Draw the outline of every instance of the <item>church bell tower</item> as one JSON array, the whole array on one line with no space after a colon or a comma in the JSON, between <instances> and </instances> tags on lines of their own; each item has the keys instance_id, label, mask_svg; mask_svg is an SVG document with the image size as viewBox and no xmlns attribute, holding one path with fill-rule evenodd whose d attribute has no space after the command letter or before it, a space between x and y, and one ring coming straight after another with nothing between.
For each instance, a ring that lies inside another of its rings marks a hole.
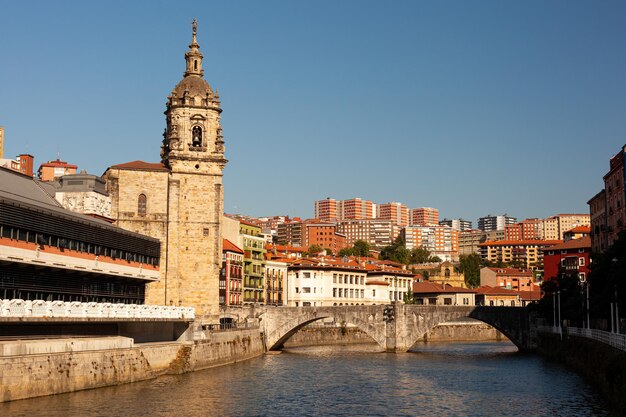
<instances>
[{"instance_id":1,"label":"church bell tower","mask_svg":"<svg viewBox=\"0 0 626 417\"><path fill-rule=\"evenodd\" d=\"M185 55L186 67L182 80L175 86L167 100L165 115L166 123L161 153L162 162L169 170L167 204L167 270L165 278L165 298L167 303L194 306L198 315L216 315L219 310L219 273L221 266L221 220L223 212L222 174L227 161L224 156L224 144L220 122L221 106L218 92L213 90L204 78L203 59L197 39L197 23L194 18L192 29L192 40Z\"/></svg>"}]
</instances>

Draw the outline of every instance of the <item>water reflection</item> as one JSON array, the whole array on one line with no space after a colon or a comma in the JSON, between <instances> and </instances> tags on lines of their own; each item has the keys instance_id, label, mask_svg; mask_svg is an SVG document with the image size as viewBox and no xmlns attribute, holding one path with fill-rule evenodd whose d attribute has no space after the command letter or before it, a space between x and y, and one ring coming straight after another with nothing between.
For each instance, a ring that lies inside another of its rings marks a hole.
<instances>
[{"instance_id":1,"label":"water reflection","mask_svg":"<svg viewBox=\"0 0 626 417\"><path fill-rule=\"evenodd\" d=\"M520 416L601 416L606 414L601 403L579 377L536 356L516 354L512 343L469 343L417 345L412 352L404 354L381 353L377 345L328 346L290 349L279 355L269 355L250 361L179 376L165 376L152 381L9 403L0 405L0 416L31 416L36 415L59 416L170 416L174 415L197 416Z\"/></svg>"}]
</instances>

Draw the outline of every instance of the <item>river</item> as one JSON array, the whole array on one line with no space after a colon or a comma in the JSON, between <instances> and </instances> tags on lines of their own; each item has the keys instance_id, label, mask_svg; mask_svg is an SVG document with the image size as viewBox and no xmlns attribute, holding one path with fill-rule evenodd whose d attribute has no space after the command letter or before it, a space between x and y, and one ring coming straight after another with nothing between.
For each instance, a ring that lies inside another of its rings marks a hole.
<instances>
[{"instance_id":1,"label":"river","mask_svg":"<svg viewBox=\"0 0 626 417\"><path fill-rule=\"evenodd\" d=\"M536 355L519 354L510 342L481 342L477 343L433 343L417 345L413 352L402 354L377 353L374 345L331 346L304 348L294 348L277 355L267 355L249 361L178 376L166 376L150 381L0 404L0 416L151 416L490 416L607 416L606 406L580 377L559 365L547 361Z\"/></svg>"}]
</instances>

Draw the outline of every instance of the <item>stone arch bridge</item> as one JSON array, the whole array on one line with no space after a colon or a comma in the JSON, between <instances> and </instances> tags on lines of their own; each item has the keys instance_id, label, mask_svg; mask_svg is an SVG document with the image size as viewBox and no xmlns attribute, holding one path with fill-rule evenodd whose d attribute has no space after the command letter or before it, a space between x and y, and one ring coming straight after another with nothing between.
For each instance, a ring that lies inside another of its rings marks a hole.
<instances>
[{"instance_id":1,"label":"stone arch bridge","mask_svg":"<svg viewBox=\"0 0 626 417\"><path fill-rule=\"evenodd\" d=\"M387 305L337 306L319 307L286 307L258 306L247 308L228 308L223 311L223 315L237 320L248 319L258 319L267 350L278 350L294 334L303 327L313 322L330 317L339 323L350 323L366 333L387 352L406 352L419 340L438 324L463 317L470 317L491 325L512 341L520 351L533 350L536 346L536 334L534 321L527 308L519 307L449 306L430 306L393 304Z\"/></svg>"}]
</instances>

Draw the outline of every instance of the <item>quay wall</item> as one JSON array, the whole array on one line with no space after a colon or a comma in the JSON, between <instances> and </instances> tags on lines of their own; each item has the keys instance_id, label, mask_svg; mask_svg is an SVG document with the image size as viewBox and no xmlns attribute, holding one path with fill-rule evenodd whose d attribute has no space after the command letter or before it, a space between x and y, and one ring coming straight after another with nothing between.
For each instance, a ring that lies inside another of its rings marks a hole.
<instances>
[{"instance_id":1,"label":"quay wall","mask_svg":"<svg viewBox=\"0 0 626 417\"><path fill-rule=\"evenodd\" d=\"M131 339L121 337L18 341L13 341L2 350L9 353L0 357L0 402L15 400L122 384L152 379L164 374L178 374L241 361L262 355L264 351L259 329L218 332L203 332L201 340L150 343L133 345Z\"/></svg>"},{"instance_id":2,"label":"quay wall","mask_svg":"<svg viewBox=\"0 0 626 417\"><path fill-rule=\"evenodd\" d=\"M606 344L591 339L564 334L562 341L559 334L539 333L537 353L552 360L562 363L575 371L597 390L600 395L607 401L613 415L626 416L626 352L612 347Z\"/></svg>"}]
</instances>

